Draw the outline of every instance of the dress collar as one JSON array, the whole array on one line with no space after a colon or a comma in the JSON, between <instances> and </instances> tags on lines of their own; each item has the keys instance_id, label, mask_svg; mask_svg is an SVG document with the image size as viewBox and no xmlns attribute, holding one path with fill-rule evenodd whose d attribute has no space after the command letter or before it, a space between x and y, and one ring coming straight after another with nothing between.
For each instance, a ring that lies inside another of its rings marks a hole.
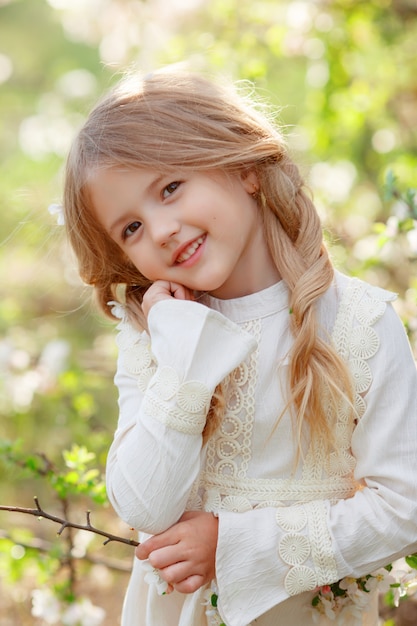
<instances>
[{"instance_id":1,"label":"dress collar","mask_svg":"<svg viewBox=\"0 0 417 626\"><path fill-rule=\"evenodd\" d=\"M236 323L262 318L288 308L288 288L282 279L281 281L269 287L258 292L234 299L223 300L204 294L197 298L198 301L212 309L218 311Z\"/></svg>"}]
</instances>

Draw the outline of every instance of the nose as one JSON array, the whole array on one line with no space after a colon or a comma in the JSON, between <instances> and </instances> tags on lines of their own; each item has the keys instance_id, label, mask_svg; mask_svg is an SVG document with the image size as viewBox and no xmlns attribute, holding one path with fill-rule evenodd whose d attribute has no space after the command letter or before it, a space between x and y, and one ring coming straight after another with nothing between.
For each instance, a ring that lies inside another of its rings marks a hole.
<instances>
[{"instance_id":1,"label":"nose","mask_svg":"<svg viewBox=\"0 0 417 626\"><path fill-rule=\"evenodd\" d=\"M155 211L148 223L148 230L153 241L158 247L164 247L169 243L170 239L178 233L180 229L180 224L178 219L172 213L165 211Z\"/></svg>"}]
</instances>

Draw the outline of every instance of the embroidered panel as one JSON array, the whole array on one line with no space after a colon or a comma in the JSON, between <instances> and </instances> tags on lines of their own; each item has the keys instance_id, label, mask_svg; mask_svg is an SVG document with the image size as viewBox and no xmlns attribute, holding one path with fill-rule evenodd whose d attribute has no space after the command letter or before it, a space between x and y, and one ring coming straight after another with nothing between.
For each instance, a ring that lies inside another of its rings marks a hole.
<instances>
[{"instance_id":1,"label":"embroidered panel","mask_svg":"<svg viewBox=\"0 0 417 626\"><path fill-rule=\"evenodd\" d=\"M225 393L227 400L225 415L219 430L208 442L207 449L206 469L207 473L218 476L221 483L221 478L228 479L238 479L246 477L248 467L252 454L252 437L255 407L255 390L257 378L258 349L250 355L248 359L230 374L225 385ZM259 343L261 326L260 320L256 320L242 325L243 330L253 335Z\"/></svg>"}]
</instances>

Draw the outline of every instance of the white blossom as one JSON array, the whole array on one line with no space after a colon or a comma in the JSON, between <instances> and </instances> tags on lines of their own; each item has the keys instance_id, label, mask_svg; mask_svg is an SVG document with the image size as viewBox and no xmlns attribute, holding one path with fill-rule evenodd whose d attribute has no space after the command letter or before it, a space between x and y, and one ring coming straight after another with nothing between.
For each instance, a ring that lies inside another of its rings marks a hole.
<instances>
[{"instance_id":1,"label":"white blossom","mask_svg":"<svg viewBox=\"0 0 417 626\"><path fill-rule=\"evenodd\" d=\"M56 215L57 223L57 225L61 226L65 225L65 220L64 216L63 207L61 204L51 204L48 208L49 213L53 216L54 215Z\"/></svg>"},{"instance_id":2,"label":"white blossom","mask_svg":"<svg viewBox=\"0 0 417 626\"><path fill-rule=\"evenodd\" d=\"M99 626L105 618L105 611L100 607L93 605L88 598L82 598L82 599L69 605L68 607L62 616L62 624L65 626Z\"/></svg>"},{"instance_id":3,"label":"white blossom","mask_svg":"<svg viewBox=\"0 0 417 626\"><path fill-rule=\"evenodd\" d=\"M32 616L41 618L48 624L55 624L59 621L61 614L61 609L60 604L56 596L48 589L35 589L32 593L32 608L31 612Z\"/></svg>"},{"instance_id":4,"label":"white blossom","mask_svg":"<svg viewBox=\"0 0 417 626\"><path fill-rule=\"evenodd\" d=\"M161 578L158 570L152 566L148 559L141 563L144 570L147 572L144 579L149 585L155 585L158 595L163 595L167 593L168 589L168 583Z\"/></svg>"},{"instance_id":5,"label":"white blossom","mask_svg":"<svg viewBox=\"0 0 417 626\"><path fill-rule=\"evenodd\" d=\"M370 592L376 589L382 593L386 593L390 589L391 585L396 582L393 576L390 575L388 571L384 568L381 568L376 571L372 573L370 577L365 584L366 589Z\"/></svg>"}]
</instances>

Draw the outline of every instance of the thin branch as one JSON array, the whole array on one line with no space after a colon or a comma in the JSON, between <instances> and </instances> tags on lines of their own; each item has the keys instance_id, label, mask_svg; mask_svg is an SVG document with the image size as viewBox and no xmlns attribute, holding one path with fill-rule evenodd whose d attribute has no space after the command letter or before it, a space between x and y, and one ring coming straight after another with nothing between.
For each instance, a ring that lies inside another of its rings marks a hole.
<instances>
[{"instance_id":1,"label":"thin branch","mask_svg":"<svg viewBox=\"0 0 417 626\"><path fill-rule=\"evenodd\" d=\"M57 533L59 536L67 528L72 528L92 532L106 538L103 544L104 546L111 542L118 542L133 546L140 545L135 539L127 539L104 531L92 526L90 519L91 512L87 511L86 516L87 523L84 525L75 523L70 521L50 514L43 510L40 505L37 497L33 497L37 508L35 509L19 507L0 505L0 510L22 513L38 517L39 519L44 518L59 524L61 524L61 526Z\"/></svg>"}]
</instances>

